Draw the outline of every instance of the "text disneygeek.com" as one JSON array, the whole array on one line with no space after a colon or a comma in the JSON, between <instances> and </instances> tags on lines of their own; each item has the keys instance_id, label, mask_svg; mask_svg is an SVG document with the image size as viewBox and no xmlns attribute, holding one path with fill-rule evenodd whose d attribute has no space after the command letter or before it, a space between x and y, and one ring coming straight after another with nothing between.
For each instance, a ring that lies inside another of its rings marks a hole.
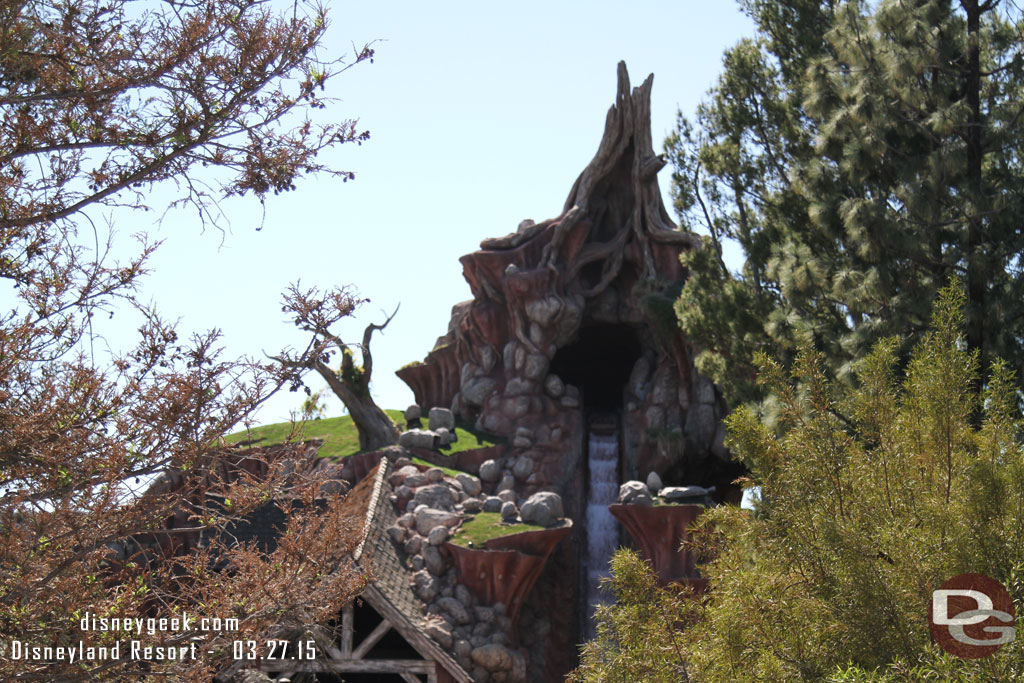
<instances>
[{"instance_id":1,"label":"text disneygeek.com","mask_svg":"<svg viewBox=\"0 0 1024 683\"><path fill-rule=\"evenodd\" d=\"M200 653L201 632L229 632L238 630L240 620L232 618L197 617L184 613L180 616L159 618L103 617L86 612L79 622L79 628L84 633L115 633L131 639L100 645L93 643L91 638L84 638L76 643L56 646L16 640L0 644L0 655L13 660L55 662L134 660L151 661L196 660ZM159 633L184 634L195 631L198 635L191 637L180 636L174 645L148 643L138 638L144 634L152 637Z\"/></svg>"}]
</instances>

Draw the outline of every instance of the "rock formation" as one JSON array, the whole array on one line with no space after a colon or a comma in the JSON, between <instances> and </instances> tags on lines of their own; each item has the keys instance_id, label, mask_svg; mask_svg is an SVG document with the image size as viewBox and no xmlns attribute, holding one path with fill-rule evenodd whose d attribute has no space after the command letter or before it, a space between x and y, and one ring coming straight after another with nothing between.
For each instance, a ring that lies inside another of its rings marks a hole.
<instances>
[{"instance_id":1,"label":"rock formation","mask_svg":"<svg viewBox=\"0 0 1024 683\"><path fill-rule=\"evenodd\" d=\"M741 471L724 446L721 419L728 410L717 387L693 367L693 351L676 324L673 306L686 276L678 256L697 244L697 236L677 230L663 206L656 173L667 163L652 147L649 108L653 77L631 90L625 64L619 63L616 103L610 108L598 152L573 185L560 216L537 223L525 219L511 235L482 241L481 249L460 259L474 299L454 305L448 329L424 360L397 372L412 389L420 407L445 406L461 419L509 440L503 456L480 464L484 509L500 510L509 501L522 510L532 494L547 490L561 495L567 517L581 521L586 503L586 430L606 427L619 441L619 482L655 472L668 486L683 483L715 487L717 501L739 499L733 480ZM566 607L559 614L561 633L552 633L548 672L564 671L571 666L580 627L580 556L585 539L578 533L557 548L533 595ZM558 652L569 652L567 661L557 662Z\"/></svg>"}]
</instances>

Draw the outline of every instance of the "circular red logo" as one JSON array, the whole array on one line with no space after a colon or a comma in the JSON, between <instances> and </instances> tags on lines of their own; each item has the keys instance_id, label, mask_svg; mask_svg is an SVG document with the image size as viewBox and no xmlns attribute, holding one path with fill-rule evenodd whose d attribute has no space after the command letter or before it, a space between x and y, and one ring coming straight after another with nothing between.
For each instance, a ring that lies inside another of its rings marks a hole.
<instances>
[{"instance_id":1,"label":"circular red logo","mask_svg":"<svg viewBox=\"0 0 1024 683\"><path fill-rule=\"evenodd\" d=\"M983 574L968 573L953 577L933 592L929 618L932 635L938 644L949 653L962 658L977 659L994 654L1001 646L1014 640L1014 607L1009 593L1001 583Z\"/></svg>"}]
</instances>

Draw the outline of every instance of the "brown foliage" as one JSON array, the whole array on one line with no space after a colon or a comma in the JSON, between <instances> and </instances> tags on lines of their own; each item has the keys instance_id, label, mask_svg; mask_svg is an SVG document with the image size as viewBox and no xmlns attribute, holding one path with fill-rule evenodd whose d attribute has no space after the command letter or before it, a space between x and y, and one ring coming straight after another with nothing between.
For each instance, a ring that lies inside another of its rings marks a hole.
<instances>
[{"instance_id":1,"label":"brown foliage","mask_svg":"<svg viewBox=\"0 0 1024 683\"><path fill-rule=\"evenodd\" d=\"M266 3L238 0L133 3L89 0L45 1L0 2L0 277L12 286L14 306L0 317L0 645L0 680L137 680L145 675L169 675L175 680L205 680L231 662L231 640L260 639L326 618L362 585L345 558L357 535L334 486L313 472L302 448L271 457L265 452L226 453L218 441L280 386L285 377L275 366L220 358L216 331L184 340L156 312L136 304L133 294L154 246L141 239L139 254L125 263L110 263L111 243L85 249L77 233L90 207L142 206L146 189L171 179L204 221L214 220L217 194L263 196L289 189L297 178L320 170L347 179L351 174L322 167L316 153L334 144L367 139L350 121L321 128L291 117L324 105L317 91L346 65L316 55L327 22L320 8L305 16L297 5L281 15ZM86 350L101 317L119 303L135 306L145 319L137 347L106 362ZM160 629L135 635L79 628L82 617L161 618L184 612L198 618L239 619L237 630ZM235 542L230 532L250 514L273 503L282 506L287 524L272 554ZM81 639L88 648L123 641L120 659L81 662L13 660L12 641L31 647L75 647ZM197 644L196 660L131 659L126 651L129 639L156 646ZM372 50L364 47L354 61L371 58Z\"/></svg>"}]
</instances>

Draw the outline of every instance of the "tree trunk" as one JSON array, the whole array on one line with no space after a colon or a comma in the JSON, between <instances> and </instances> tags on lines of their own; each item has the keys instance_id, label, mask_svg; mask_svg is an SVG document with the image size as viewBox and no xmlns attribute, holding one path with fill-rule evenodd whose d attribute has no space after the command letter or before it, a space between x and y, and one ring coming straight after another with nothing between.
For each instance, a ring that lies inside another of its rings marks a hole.
<instances>
[{"instance_id":1,"label":"tree trunk","mask_svg":"<svg viewBox=\"0 0 1024 683\"><path fill-rule=\"evenodd\" d=\"M323 363L318 362L314 368L325 379L332 390L344 403L358 431L360 448L363 451L377 450L397 443L399 435L398 429L384 411L376 405L366 387L353 388L343 383L336 373Z\"/></svg>"}]
</instances>

